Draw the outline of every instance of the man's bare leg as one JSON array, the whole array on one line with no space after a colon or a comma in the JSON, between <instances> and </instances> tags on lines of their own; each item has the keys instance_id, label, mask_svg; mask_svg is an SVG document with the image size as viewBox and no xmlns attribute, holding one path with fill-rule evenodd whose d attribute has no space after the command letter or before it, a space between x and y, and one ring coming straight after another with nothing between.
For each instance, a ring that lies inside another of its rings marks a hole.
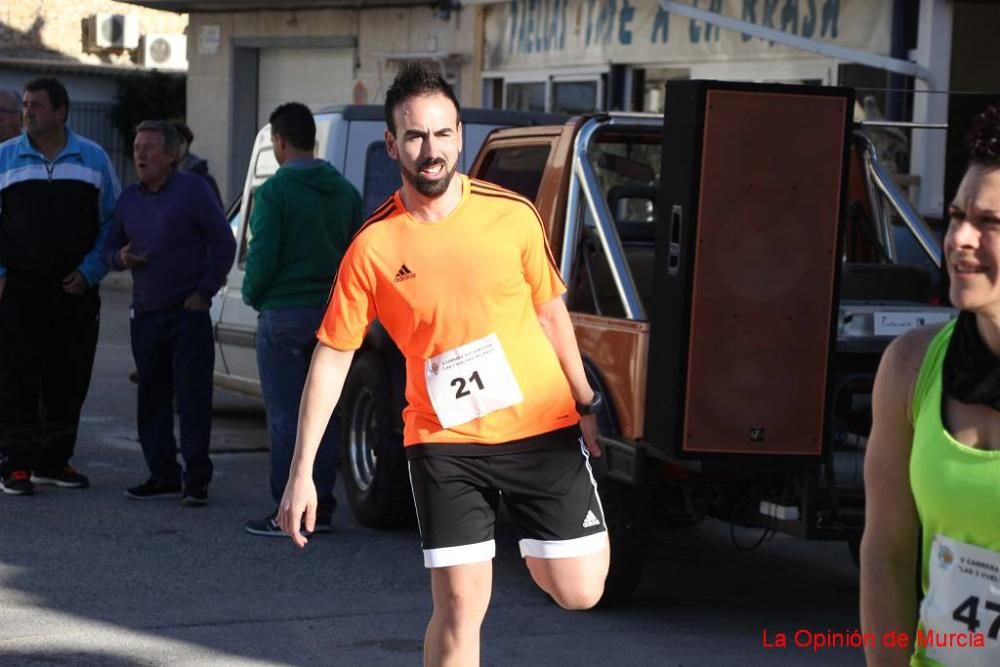
<instances>
[{"instance_id":1,"label":"man's bare leg","mask_svg":"<svg viewBox=\"0 0 1000 667\"><path fill-rule=\"evenodd\" d=\"M424 667L478 666L480 654L480 630L490 601L492 581L492 560L478 563L431 569L431 583L433 602L433 613L425 634L424 655Z\"/></svg>"},{"instance_id":2,"label":"man's bare leg","mask_svg":"<svg viewBox=\"0 0 1000 667\"><path fill-rule=\"evenodd\" d=\"M589 609L599 602L604 590L604 585L608 572L610 552L606 545L603 550L593 554L571 558L545 559L530 556L525 558L527 566L536 584L547 593L563 608L573 610Z\"/></svg>"}]
</instances>

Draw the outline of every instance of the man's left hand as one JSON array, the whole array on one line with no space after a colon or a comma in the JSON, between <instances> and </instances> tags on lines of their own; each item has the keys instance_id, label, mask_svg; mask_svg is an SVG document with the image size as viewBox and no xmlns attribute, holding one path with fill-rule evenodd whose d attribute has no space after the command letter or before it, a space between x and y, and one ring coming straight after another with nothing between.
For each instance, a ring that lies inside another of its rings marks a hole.
<instances>
[{"instance_id":1,"label":"man's left hand","mask_svg":"<svg viewBox=\"0 0 1000 667\"><path fill-rule=\"evenodd\" d=\"M596 415L584 415L580 417L580 427L583 435L584 443L587 448L590 455L595 458L602 457L602 452L597 439L598 433L597 420Z\"/></svg>"},{"instance_id":2,"label":"man's left hand","mask_svg":"<svg viewBox=\"0 0 1000 667\"><path fill-rule=\"evenodd\" d=\"M199 294L196 292L189 295L184 302L183 307L186 309L194 311L208 311L211 305Z\"/></svg>"},{"instance_id":3,"label":"man's left hand","mask_svg":"<svg viewBox=\"0 0 1000 667\"><path fill-rule=\"evenodd\" d=\"M88 289L89 285L86 279L79 270L75 270L63 278L62 284L65 292L74 295L81 295Z\"/></svg>"}]
</instances>

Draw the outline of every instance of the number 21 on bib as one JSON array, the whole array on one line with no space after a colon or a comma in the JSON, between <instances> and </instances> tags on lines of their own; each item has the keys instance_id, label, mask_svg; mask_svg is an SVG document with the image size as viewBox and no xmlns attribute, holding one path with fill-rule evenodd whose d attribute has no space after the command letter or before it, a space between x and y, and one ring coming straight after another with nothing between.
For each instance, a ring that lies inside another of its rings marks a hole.
<instances>
[{"instance_id":1,"label":"number 21 on bib","mask_svg":"<svg viewBox=\"0 0 1000 667\"><path fill-rule=\"evenodd\" d=\"M520 403L524 400L523 395L498 338L495 333L468 343L425 360L425 382L431 402L442 428L448 429Z\"/></svg>"}]
</instances>

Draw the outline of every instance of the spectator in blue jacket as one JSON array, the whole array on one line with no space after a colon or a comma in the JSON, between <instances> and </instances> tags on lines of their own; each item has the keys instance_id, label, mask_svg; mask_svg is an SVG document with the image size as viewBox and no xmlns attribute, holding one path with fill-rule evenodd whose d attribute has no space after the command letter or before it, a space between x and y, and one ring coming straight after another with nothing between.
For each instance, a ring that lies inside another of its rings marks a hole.
<instances>
[{"instance_id":1,"label":"spectator in blue jacket","mask_svg":"<svg viewBox=\"0 0 1000 667\"><path fill-rule=\"evenodd\" d=\"M21 97L16 91L9 89L0 89L0 143L19 136L22 130L22 102Z\"/></svg>"},{"instance_id":2,"label":"spectator in blue jacket","mask_svg":"<svg viewBox=\"0 0 1000 667\"><path fill-rule=\"evenodd\" d=\"M206 504L213 468L209 455L213 383L214 345L209 309L213 295L221 288L235 256L235 241L216 196L200 176L176 170L180 138L172 124L165 121L145 121L138 126L134 146L134 160L140 183L129 186L123 193L114 214L114 223L105 250L107 260L115 270L131 270L134 284L130 327L131 343L138 374L137 418L139 438L150 473L148 481L127 489L126 496L138 500L182 497L182 505L197 506ZM177 461L177 445L173 432L174 396L180 423L180 449L185 464L183 471Z\"/></svg>"},{"instance_id":3,"label":"spectator in blue jacket","mask_svg":"<svg viewBox=\"0 0 1000 667\"><path fill-rule=\"evenodd\" d=\"M89 487L89 479L68 464L74 453L81 408L89 385L98 336L100 304L97 286L108 270L101 253L120 189L109 159L103 148L66 128L70 100L64 86L54 78L38 78L27 83L23 96L24 134L0 145L0 478L0 490L9 495L31 495L36 483L68 488Z\"/></svg>"}]
</instances>

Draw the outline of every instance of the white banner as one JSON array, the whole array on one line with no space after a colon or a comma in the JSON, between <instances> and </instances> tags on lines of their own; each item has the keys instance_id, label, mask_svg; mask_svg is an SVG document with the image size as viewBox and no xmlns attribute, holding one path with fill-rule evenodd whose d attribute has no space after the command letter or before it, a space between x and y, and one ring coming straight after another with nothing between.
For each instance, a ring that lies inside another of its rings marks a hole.
<instances>
[{"instance_id":1,"label":"white banner","mask_svg":"<svg viewBox=\"0 0 1000 667\"><path fill-rule=\"evenodd\" d=\"M807 52L781 45L664 11L656 0L514 0L486 8L486 70L563 66L621 64L671 64L809 56ZM883 55L889 55L892 3L885 0L687 0L692 6L814 40Z\"/></svg>"}]
</instances>

